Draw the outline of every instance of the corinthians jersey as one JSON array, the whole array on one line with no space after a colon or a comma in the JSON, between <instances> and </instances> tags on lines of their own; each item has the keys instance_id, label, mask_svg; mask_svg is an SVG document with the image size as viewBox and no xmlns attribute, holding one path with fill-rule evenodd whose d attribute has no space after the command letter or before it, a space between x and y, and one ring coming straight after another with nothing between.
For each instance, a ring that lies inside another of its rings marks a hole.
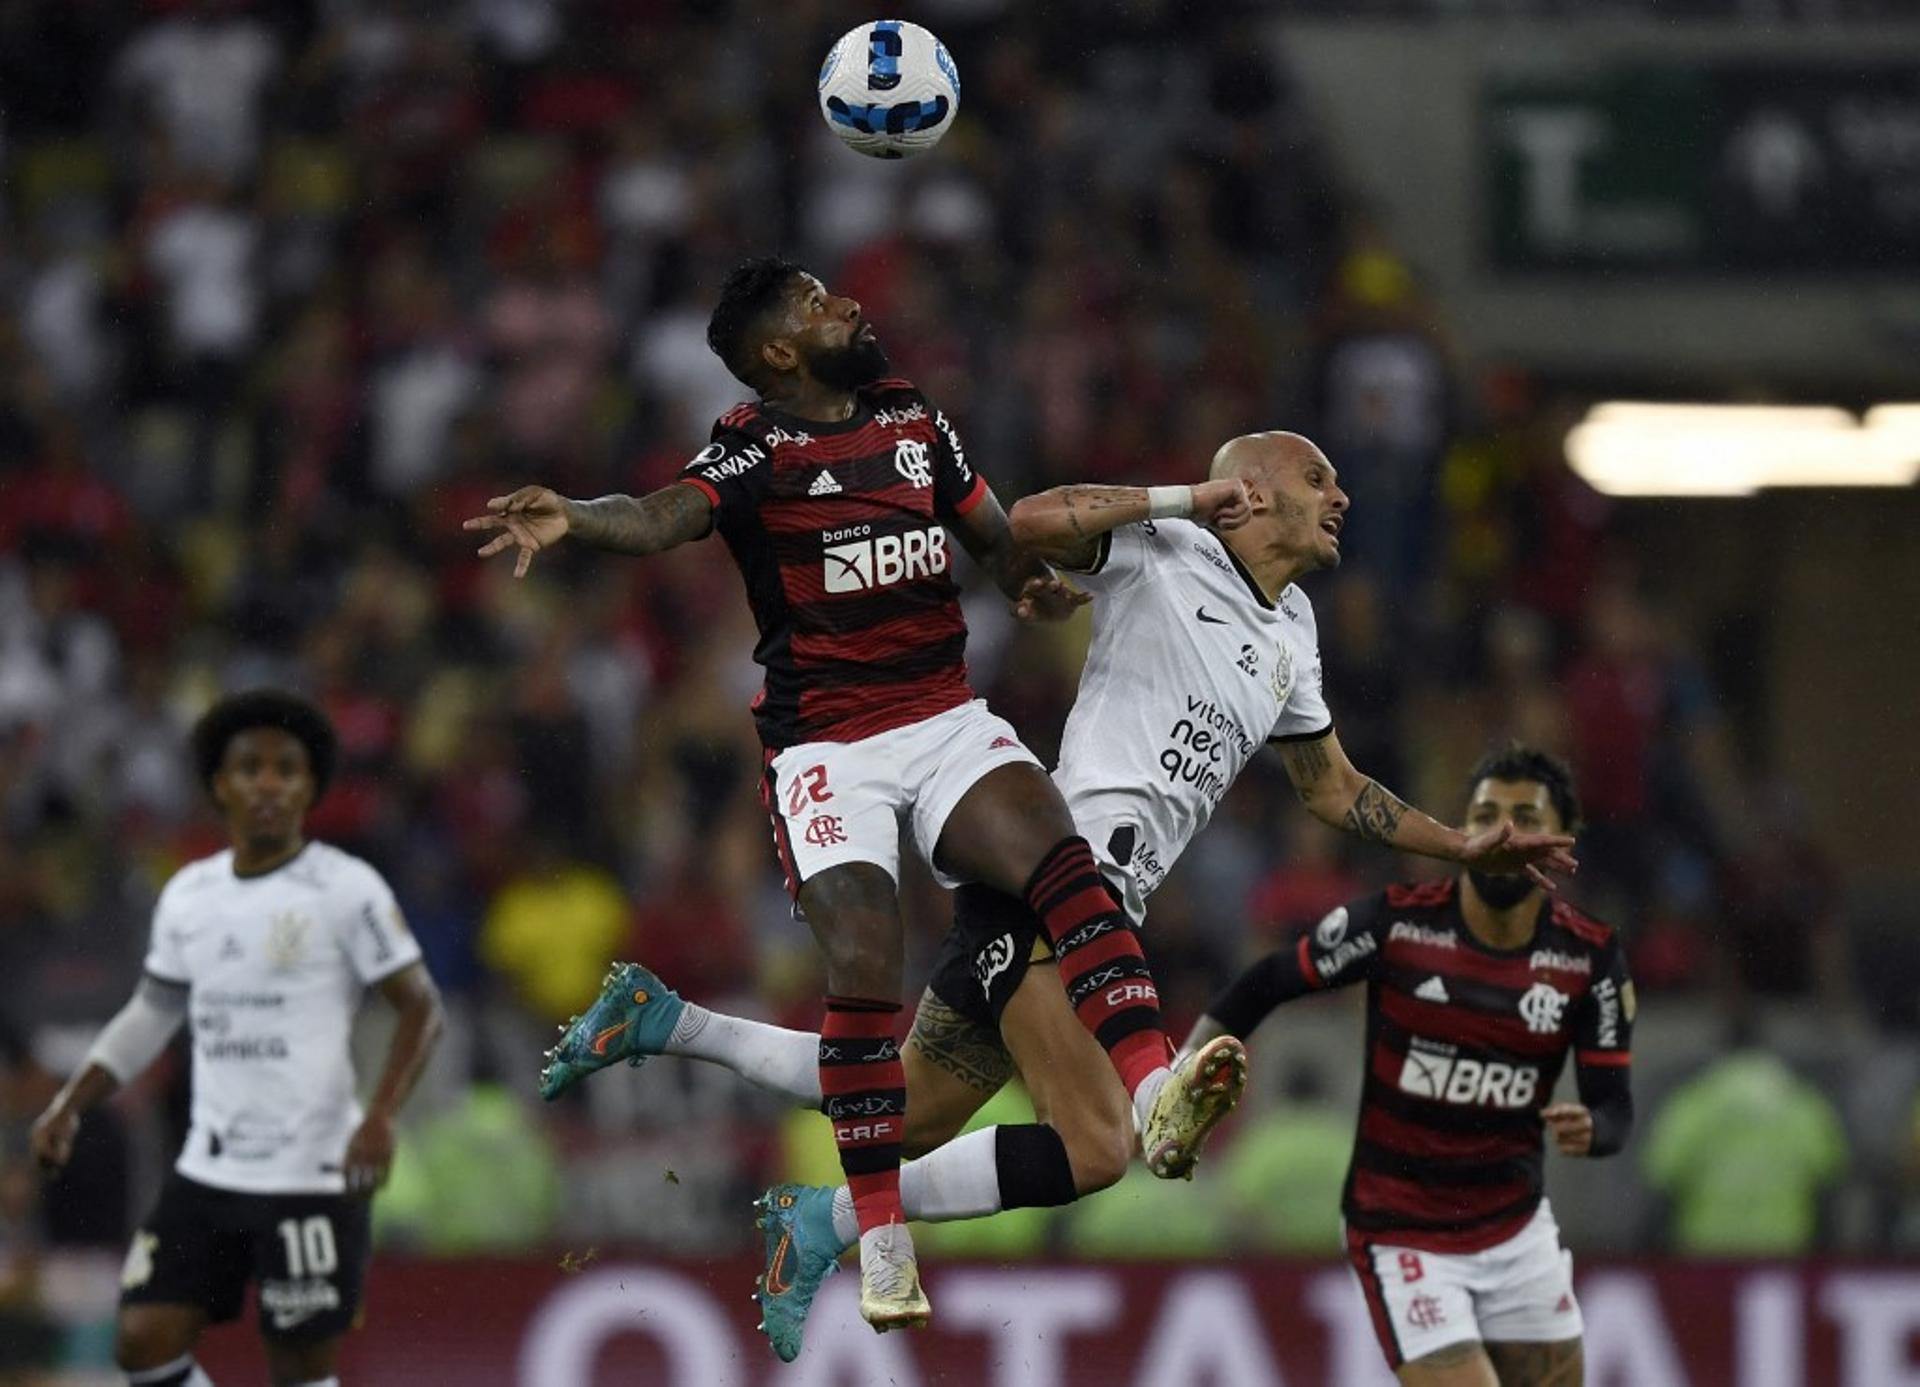
<instances>
[{"instance_id":1,"label":"corinthians jersey","mask_svg":"<svg viewBox=\"0 0 1920 1387\"><path fill-rule=\"evenodd\" d=\"M1076 580L1094 594L1092 643L1063 739L1056 780L1080 829L1127 898L1123 902L1137 924L1144 916L1144 904L1255 752L1267 741L1309 740L1332 731L1322 689L1314 612L1296 585L1272 602L1216 533L1189 520L1167 519L1123 526L1102 537L1097 561Z\"/></svg>"},{"instance_id":2,"label":"corinthians jersey","mask_svg":"<svg viewBox=\"0 0 1920 1387\"><path fill-rule=\"evenodd\" d=\"M262 876L236 877L230 849L187 865L166 884L156 905L146 971L158 980L188 986L192 1053L192 1124L175 1169L205 1185L249 1193L343 1193L342 1160L348 1140L362 1119L349 1048L351 1024L366 989L419 960L420 952L384 879L366 862L325 844L312 841L291 861Z\"/></svg>"}]
</instances>

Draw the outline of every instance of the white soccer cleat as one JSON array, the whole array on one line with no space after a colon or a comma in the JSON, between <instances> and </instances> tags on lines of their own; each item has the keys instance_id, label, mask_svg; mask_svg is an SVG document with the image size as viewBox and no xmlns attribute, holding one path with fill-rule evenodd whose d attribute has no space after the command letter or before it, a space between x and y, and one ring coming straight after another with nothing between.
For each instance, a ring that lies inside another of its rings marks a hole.
<instances>
[{"instance_id":1,"label":"white soccer cleat","mask_svg":"<svg viewBox=\"0 0 1920 1387\"><path fill-rule=\"evenodd\" d=\"M1247 1057L1242 1043L1235 1037L1222 1035L1177 1058L1171 1073L1157 1093L1141 1133L1143 1157L1150 1171L1159 1178L1190 1178L1201 1147L1213 1127L1232 1110L1243 1093L1247 1080Z\"/></svg>"},{"instance_id":2,"label":"white soccer cleat","mask_svg":"<svg viewBox=\"0 0 1920 1387\"><path fill-rule=\"evenodd\" d=\"M890 1223L866 1231L861 1238L861 1316L879 1332L925 1326L931 1319L931 1307L920 1285L916 1257L907 1228L902 1223Z\"/></svg>"}]
</instances>

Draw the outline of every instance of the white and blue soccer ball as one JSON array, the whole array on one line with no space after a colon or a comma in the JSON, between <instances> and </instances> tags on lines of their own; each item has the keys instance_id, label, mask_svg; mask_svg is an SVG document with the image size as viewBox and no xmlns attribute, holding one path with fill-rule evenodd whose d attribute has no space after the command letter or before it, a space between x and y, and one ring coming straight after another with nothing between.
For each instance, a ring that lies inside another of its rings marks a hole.
<instances>
[{"instance_id":1,"label":"white and blue soccer ball","mask_svg":"<svg viewBox=\"0 0 1920 1387\"><path fill-rule=\"evenodd\" d=\"M827 55L817 80L820 109L832 132L854 150L872 157L898 159L921 153L933 147L952 125L960 101L960 82L956 66L943 44L925 28L902 20L880 20L858 26L839 39Z\"/></svg>"}]
</instances>

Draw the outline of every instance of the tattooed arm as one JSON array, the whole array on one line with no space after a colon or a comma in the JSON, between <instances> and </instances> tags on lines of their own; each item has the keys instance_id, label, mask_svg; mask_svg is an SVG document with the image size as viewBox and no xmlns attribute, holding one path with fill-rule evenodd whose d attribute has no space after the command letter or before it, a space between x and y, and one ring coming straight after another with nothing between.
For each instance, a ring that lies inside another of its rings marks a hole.
<instances>
[{"instance_id":1,"label":"tattooed arm","mask_svg":"<svg viewBox=\"0 0 1920 1387\"><path fill-rule=\"evenodd\" d=\"M654 554L705 535L712 524L713 503L708 494L694 485L674 483L644 496L612 495L589 501L570 500L544 487L530 486L488 502L488 513L463 522L466 530L499 532L478 551L483 558L517 547L515 577L525 577L534 555L569 534L599 549L634 555Z\"/></svg>"},{"instance_id":2,"label":"tattooed arm","mask_svg":"<svg viewBox=\"0 0 1920 1387\"><path fill-rule=\"evenodd\" d=\"M1300 800L1322 821L1366 839L1402 851L1499 872L1525 872L1544 885L1552 885L1539 869L1571 870L1571 836L1520 832L1507 825L1471 835L1441 824L1356 769L1348 759L1332 729L1315 739L1277 743L1289 777Z\"/></svg>"},{"instance_id":3,"label":"tattooed arm","mask_svg":"<svg viewBox=\"0 0 1920 1387\"><path fill-rule=\"evenodd\" d=\"M1089 569L1098 561L1100 536L1120 527L1150 518L1152 501L1148 488L1129 486L1069 485L1026 497L1016 502L1009 516L1015 542L1069 568ZM1222 529L1234 529L1249 517L1244 483L1236 479L1199 483L1190 487L1155 489L1190 493L1190 519Z\"/></svg>"}]
</instances>

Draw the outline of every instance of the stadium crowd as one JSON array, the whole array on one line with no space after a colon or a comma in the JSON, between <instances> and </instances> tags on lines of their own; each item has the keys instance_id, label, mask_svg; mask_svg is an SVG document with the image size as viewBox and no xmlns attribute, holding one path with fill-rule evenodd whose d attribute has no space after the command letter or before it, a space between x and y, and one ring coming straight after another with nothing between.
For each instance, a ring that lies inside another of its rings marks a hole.
<instances>
[{"instance_id":1,"label":"stadium crowd","mask_svg":"<svg viewBox=\"0 0 1920 1387\"><path fill-rule=\"evenodd\" d=\"M459 519L532 479L587 495L665 483L740 392L704 345L707 304L738 257L783 246L863 303L900 370L944 402L1003 499L1069 480L1187 481L1231 434L1280 425L1317 438L1355 499L1345 568L1316 582L1330 702L1353 760L1438 808L1488 742L1517 735L1572 759L1589 812L1578 898L1625 929L1643 998L1710 997L1745 1036L1764 1000L1791 996L1854 1012L1838 877L1763 762L1701 634L1645 594L1627 517L1571 474L1560 449L1571 406L1548 381L1459 357L1412 267L1347 192L1244 6L927 0L919 8L961 58L965 115L936 158L905 167L851 157L821 130L803 63L858 16L824 0L249 4L245 0L0 6L0 817L0 1285L39 1240L113 1243L179 1127L185 1061L133 1091L36 1214L21 1159L25 1124L137 975L156 884L219 841L186 757L185 728L220 689L279 683L317 696L341 732L342 770L311 831L374 862L394 883L456 1022L382 1216L394 1239L440 1250L533 1245L600 1228L680 1250L745 1244L744 1198L803 1141L767 1101L716 1072L664 1064L522 1121L551 1026L592 996L609 958L640 956L690 996L811 1028L820 985L809 937L789 916L758 798L751 623L716 544L640 564L564 550L523 583L476 559ZM1404 866L1349 846L1299 812L1277 768L1252 770L1156 903L1149 947L1178 1029L1238 963ZM1783 1248L1846 1235L1846 1219L1799 1217L1853 1175L1852 1198L1898 1216L1854 1223L1920 1239L1920 1124L1868 1132L1785 1066L1740 1049L1697 1103L1764 1142L1769 1116L1790 1110L1806 1156L1790 1172ZM1049 755L1074 686L1085 626L1024 630L977 583L969 600L975 685ZM1306 1136L1326 1097L1268 1045L1287 1092L1242 1122L1246 1151L1337 1172ZM1675 1239L1711 1249L1715 1210L1683 1212L1708 1151L1684 1130L1662 1140L1656 1102L1644 1177L1676 1201ZM907 882L916 961L927 961L948 916L922 876ZM1181 1222L1203 1253L1230 1236L1224 1215ZM1251 1153L1208 1208L1263 1186ZM1889 1081L1885 1112L1915 1111L1906 1072ZM1105 1247L1091 1214L1075 1245Z\"/></svg>"}]
</instances>

